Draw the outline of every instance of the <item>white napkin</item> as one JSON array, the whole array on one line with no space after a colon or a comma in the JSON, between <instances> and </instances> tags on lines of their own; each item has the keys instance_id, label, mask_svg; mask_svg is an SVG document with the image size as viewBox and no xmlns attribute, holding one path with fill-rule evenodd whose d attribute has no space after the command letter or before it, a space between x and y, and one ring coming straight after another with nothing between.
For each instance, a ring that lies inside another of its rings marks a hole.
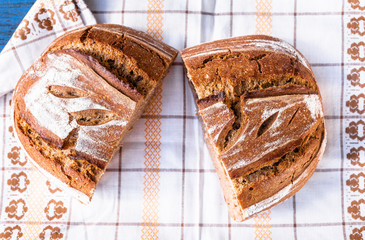
<instances>
[{"instance_id":1,"label":"white napkin","mask_svg":"<svg viewBox=\"0 0 365 240\"><path fill-rule=\"evenodd\" d=\"M13 90L17 82L23 73L55 38L74 28L95 24L95 19L86 5L83 0L74 1L70 0L37 0L18 27L7 44L2 51L0 55L0 96L1 96Z\"/></svg>"}]
</instances>

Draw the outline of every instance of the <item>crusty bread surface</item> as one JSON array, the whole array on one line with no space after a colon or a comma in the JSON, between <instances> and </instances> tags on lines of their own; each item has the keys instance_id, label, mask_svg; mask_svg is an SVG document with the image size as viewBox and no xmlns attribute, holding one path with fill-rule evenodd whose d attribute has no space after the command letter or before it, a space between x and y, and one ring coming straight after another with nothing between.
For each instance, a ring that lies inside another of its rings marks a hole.
<instances>
[{"instance_id":1,"label":"crusty bread surface","mask_svg":"<svg viewBox=\"0 0 365 240\"><path fill-rule=\"evenodd\" d=\"M262 35L253 35L221 40L203 44L182 50L181 53L191 88L196 99L198 112L205 134L205 140L219 177L231 217L237 221L241 221L290 197L304 185L313 173L323 153L326 142L326 135L321 97L310 65L301 53L289 44L279 39Z\"/></svg>"},{"instance_id":2,"label":"crusty bread surface","mask_svg":"<svg viewBox=\"0 0 365 240\"><path fill-rule=\"evenodd\" d=\"M115 152L119 149L125 136L142 113L146 106L153 96L156 89L161 84L177 54L176 50L142 32L120 25L100 24L81 28L71 31L59 37L45 50L41 56L23 75L17 85L13 96L14 124L17 135L23 147L38 168L77 193L84 202L90 201L96 186Z\"/></svg>"}]
</instances>

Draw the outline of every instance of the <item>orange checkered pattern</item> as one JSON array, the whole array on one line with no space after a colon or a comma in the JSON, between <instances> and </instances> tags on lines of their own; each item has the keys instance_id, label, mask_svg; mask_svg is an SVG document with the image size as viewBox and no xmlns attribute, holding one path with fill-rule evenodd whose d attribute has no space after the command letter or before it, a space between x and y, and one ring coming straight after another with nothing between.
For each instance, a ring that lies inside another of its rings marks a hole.
<instances>
[{"instance_id":1,"label":"orange checkered pattern","mask_svg":"<svg viewBox=\"0 0 365 240\"><path fill-rule=\"evenodd\" d=\"M145 113L155 117L146 119L145 124L145 161L144 163L145 167L144 182L143 213L142 232L141 239L158 239L159 202L160 182L159 172L161 155L161 123L162 101L162 90L161 86L156 89L155 95L152 101L148 106ZM156 39L163 40L162 33L163 22L162 24L163 17L162 13L155 13L163 9L163 0L148 0L147 23L147 33ZM151 169L155 169L152 172Z\"/></svg>"},{"instance_id":2,"label":"orange checkered pattern","mask_svg":"<svg viewBox=\"0 0 365 240\"><path fill-rule=\"evenodd\" d=\"M29 199L28 205L29 211L27 215L26 222L30 223L24 230L24 239L36 239L41 231L42 229L42 222L44 213L44 209L46 205L45 203L47 192L46 181L45 177L38 172L38 170L33 167L29 175L30 184L29 187L29 192L31 192Z\"/></svg>"},{"instance_id":3,"label":"orange checkered pattern","mask_svg":"<svg viewBox=\"0 0 365 240\"><path fill-rule=\"evenodd\" d=\"M272 25L272 8L271 3L272 5L272 0L256 0L256 34L262 34L271 35L272 33L272 29L271 31Z\"/></svg>"}]
</instances>

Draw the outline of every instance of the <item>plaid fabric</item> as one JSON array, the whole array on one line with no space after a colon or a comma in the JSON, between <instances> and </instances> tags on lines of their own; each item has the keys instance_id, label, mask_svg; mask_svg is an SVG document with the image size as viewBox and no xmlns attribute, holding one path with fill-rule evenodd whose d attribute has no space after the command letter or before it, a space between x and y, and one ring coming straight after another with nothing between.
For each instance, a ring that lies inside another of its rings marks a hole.
<instances>
[{"instance_id":1,"label":"plaid fabric","mask_svg":"<svg viewBox=\"0 0 365 240\"><path fill-rule=\"evenodd\" d=\"M310 62L322 93L328 137L328 144L324 156L312 178L295 196L266 212L240 223L232 222L229 217L218 179L203 140L201 128L195 113L194 100L188 87L180 56L173 65L158 96L126 139L122 148L113 160L97 189L90 205L85 206L66 196L31 167L13 136L10 115L10 93L0 99L0 155L1 159L0 184L0 238L43 239L268 239L365 239L365 221L365 146L365 45L364 41L365 7L363 0L351 0L318 1L310 0L259 0L253 1L231 0L202 1L182 0L178 1L156 0L135 1L87 0L88 5L98 22L123 24L148 33L179 49L205 42L228 37L259 33L269 34L283 39L297 47ZM0 61L0 69L8 68L9 62ZM17 80L9 74L9 79Z\"/></svg>"}]
</instances>

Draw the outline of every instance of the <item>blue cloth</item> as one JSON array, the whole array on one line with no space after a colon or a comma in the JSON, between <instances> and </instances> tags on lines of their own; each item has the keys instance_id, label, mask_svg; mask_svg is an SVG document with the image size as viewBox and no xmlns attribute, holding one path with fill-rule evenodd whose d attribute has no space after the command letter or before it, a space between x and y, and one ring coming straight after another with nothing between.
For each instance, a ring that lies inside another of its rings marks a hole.
<instances>
[{"instance_id":1,"label":"blue cloth","mask_svg":"<svg viewBox=\"0 0 365 240\"><path fill-rule=\"evenodd\" d=\"M34 4L35 0L0 0L0 52L8 41L17 27L31 7Z\"/></svg>"}]
</instances>

